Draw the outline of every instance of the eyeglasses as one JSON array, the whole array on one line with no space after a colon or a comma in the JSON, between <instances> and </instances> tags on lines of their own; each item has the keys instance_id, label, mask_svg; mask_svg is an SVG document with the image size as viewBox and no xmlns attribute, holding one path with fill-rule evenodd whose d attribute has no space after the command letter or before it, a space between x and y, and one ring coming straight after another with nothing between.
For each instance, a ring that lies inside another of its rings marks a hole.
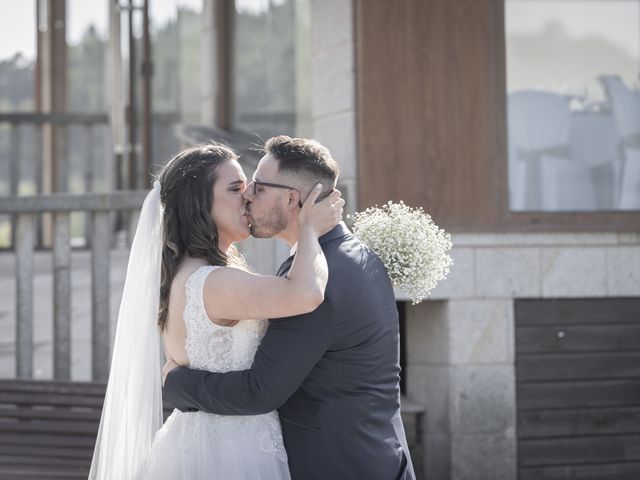
<instances>
[{"instance_id":1,"label":"eyeglasses","mask_svg":"<svg viewBox=\"0 0 640 480\"><path fill-rule=\"evenodd\" d=\"M255 197L257 193L257 186L270 187L275 188L295 190L300 196L300 193L298 189L286 185L264 182L253 179L251 183L253 184L252 192ZM302 207L302 203L299 199L298 203L299 207Z\"/></svg>"}]
</instances>

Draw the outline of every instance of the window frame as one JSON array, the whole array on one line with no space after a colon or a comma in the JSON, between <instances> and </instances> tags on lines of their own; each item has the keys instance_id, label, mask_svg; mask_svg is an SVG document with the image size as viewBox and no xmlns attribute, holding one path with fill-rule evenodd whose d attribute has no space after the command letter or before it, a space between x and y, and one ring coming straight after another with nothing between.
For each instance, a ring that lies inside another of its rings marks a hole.
<instances>
[{"instance_id":1,"label":"window frame","mask_svg":"<svg viewBox=\"0 0 640 480\"><path fill-rule=\"evenodd\" d=\"M636 231L640 230L640 208L636 210L583 211L575 212L563 211L559 212L547 211L512 211L509 204L508 144L507 98L506 33L505 3L509 0L498 0L499 5L495 10L496 24L501 26L496 37L497 64L495 65L498 88L503 94L496 97L500 99L500 104L496 110L497 116L495 120L498 126L499 135L496 141L496 153L500 161L498 166L499 186L498 196L500 217L498 222L501 229L512 230L515 226L520 230L532 230L539 231L543 230L560 231L611 230Z\"/></svg>"}]
</instances>

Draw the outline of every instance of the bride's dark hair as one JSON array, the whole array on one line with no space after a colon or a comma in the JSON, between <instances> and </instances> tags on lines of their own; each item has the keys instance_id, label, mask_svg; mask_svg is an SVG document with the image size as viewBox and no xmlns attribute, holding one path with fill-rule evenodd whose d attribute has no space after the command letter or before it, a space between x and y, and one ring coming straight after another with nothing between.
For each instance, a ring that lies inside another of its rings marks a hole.
<instances>
[{"instance_id":1,"label":"bride's dark hair","mask_svg":"<svg viewBox=\"0 0 640 480\"><path fill-rule=\"evenodd\" d=\"M161 330L165 329L167 318L171 285L179 265L183 258L187 256L204 259L211 265L242 264L242 260L235 247L231 248L228 255L218 249L219 236L217 228L210 215L213 203L213 187L218 177L218 169L223 163L238 159L237 155L227 146L216 143L208 143L183 150L169 161L157 176L161 186L161 201L164 207L162 260L160 298L158 324Z\"/></svg>"}]
</instances>

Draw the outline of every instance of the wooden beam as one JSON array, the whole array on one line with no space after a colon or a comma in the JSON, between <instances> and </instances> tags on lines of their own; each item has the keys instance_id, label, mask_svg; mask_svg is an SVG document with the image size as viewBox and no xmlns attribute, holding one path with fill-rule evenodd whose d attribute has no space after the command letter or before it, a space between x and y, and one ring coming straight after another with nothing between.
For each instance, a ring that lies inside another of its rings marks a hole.
<instances>
[{"instance_id":1,"label":"wooden beam","mask_svg":"<svg viewBox=\"0 0 640 480\"><path fill-rule=\"evenodd\" d=\"M151 176L152 134L152 78L153 74L152 51L152 46L150 36L149 7L149 0L144 0L142 9L143 17L143 60L142 65L143 85L142 92L143 96L142 103L143 114L142 129L142 171L137 186L139 188L149 188L151 185Z\"/></svg>"},{"instance_id":2,"label":"wooden beam","mask_svg":"<svg viewBox=\"0 0 640 480\"><path fill-rule=\"evenodd\" d=\"M15 250L16 254L16 280L17 284L16 307L17 314L16 337L16 374L18 378L33 378L33 273L34 217L31 213L17 216L17 229Z\"/></svg>"},{"instance_id":3,"label":"wooden beam","mask_svg":"<svg viewBox=\"0 0 640 480\"><path fill-rule=\"evenodd\" d=\"M54 379L61 380L69 380L71 376L71 279L70 216L70 212L59 212L54 215L53 271L54 294L53 301L54 320L53 325L53 363Z\"/></svg>"},{"instance_id":4,"label":"wooden beam","mask_svg":"<svg viewBox=\"0 0 640 480\"><path fill-rule=\"evenodd\" d=\"M108 211L93 212L92 219L93 228L92 239L92 258L91 262L92 292L92 380L107 381L109 372L110 348L111 339L109 321L110 271L110 215Z\"/></svg>"},{"instance_id":5,"label":"wooden beam","mask_svg":"<svg viewBox=\"0 0 640 480\"><path fill-rule=\"evenodd\" d=\"M0 123L9 123L16 124L25 123L39 125L51 123L57 125L75 125L108 124L109 120L108 115L104 113L65 112L11 112L9 113L0 113Z\"/></svg>"},{"instance_id":6,"label":"wooden beam","mask_svg":"<svg viewBox=\"0 0 640 480\"><path fill-rule=\"evenodd\" d=\"M78 194L58 193L42 196L22 196L2 197L0 204L0 214L21 213L35 213L69 211L104 211L119 210L140 209L148 191L120 191L107 194Z\"/></svg>"},{"instance_id":7,"label":"wooden beam","mask_svg":"<svg viewBox=\"0 0 640 480\"><path fill-rule=\"evenodd\" d=\"M215 104L216 106L216 126L223 129L230 130L233 126L233 82L232 78L233 66L233 54L232 50L233 42L233 29L235 9L235 0L217 0L215 3L215 9L214 14L216 38L216 55L217 63L216 67L217 77L217 87Z\"/></svg>"}]
</instances>

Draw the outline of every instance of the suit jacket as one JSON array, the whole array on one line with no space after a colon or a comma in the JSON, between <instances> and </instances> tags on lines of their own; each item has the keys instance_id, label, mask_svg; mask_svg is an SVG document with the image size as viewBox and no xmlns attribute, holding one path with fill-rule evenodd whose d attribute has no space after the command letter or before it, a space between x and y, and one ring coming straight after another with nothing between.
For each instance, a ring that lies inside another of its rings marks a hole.
<instances>
[{"instance_id":1,"label":"suit jacket","mask_svg":"<svg viewBox=\"0 0 640 480\"><path fill-rule=\"evenodd\" d=\"M398 317L393 289L381 261L341 223L319 240L330 268L324 303L311 313L271 321L249 370L223 373L213 373L181 367L169 373L165 383L165 397L181 410L197 410L226 415L255 415L278 409L292 478L296 480L330 479L411 480L414 476L399 411L399 340ZM278 274L286 275L293 260L293 256L283 263Z\"/></svg>"}]
</instances>

